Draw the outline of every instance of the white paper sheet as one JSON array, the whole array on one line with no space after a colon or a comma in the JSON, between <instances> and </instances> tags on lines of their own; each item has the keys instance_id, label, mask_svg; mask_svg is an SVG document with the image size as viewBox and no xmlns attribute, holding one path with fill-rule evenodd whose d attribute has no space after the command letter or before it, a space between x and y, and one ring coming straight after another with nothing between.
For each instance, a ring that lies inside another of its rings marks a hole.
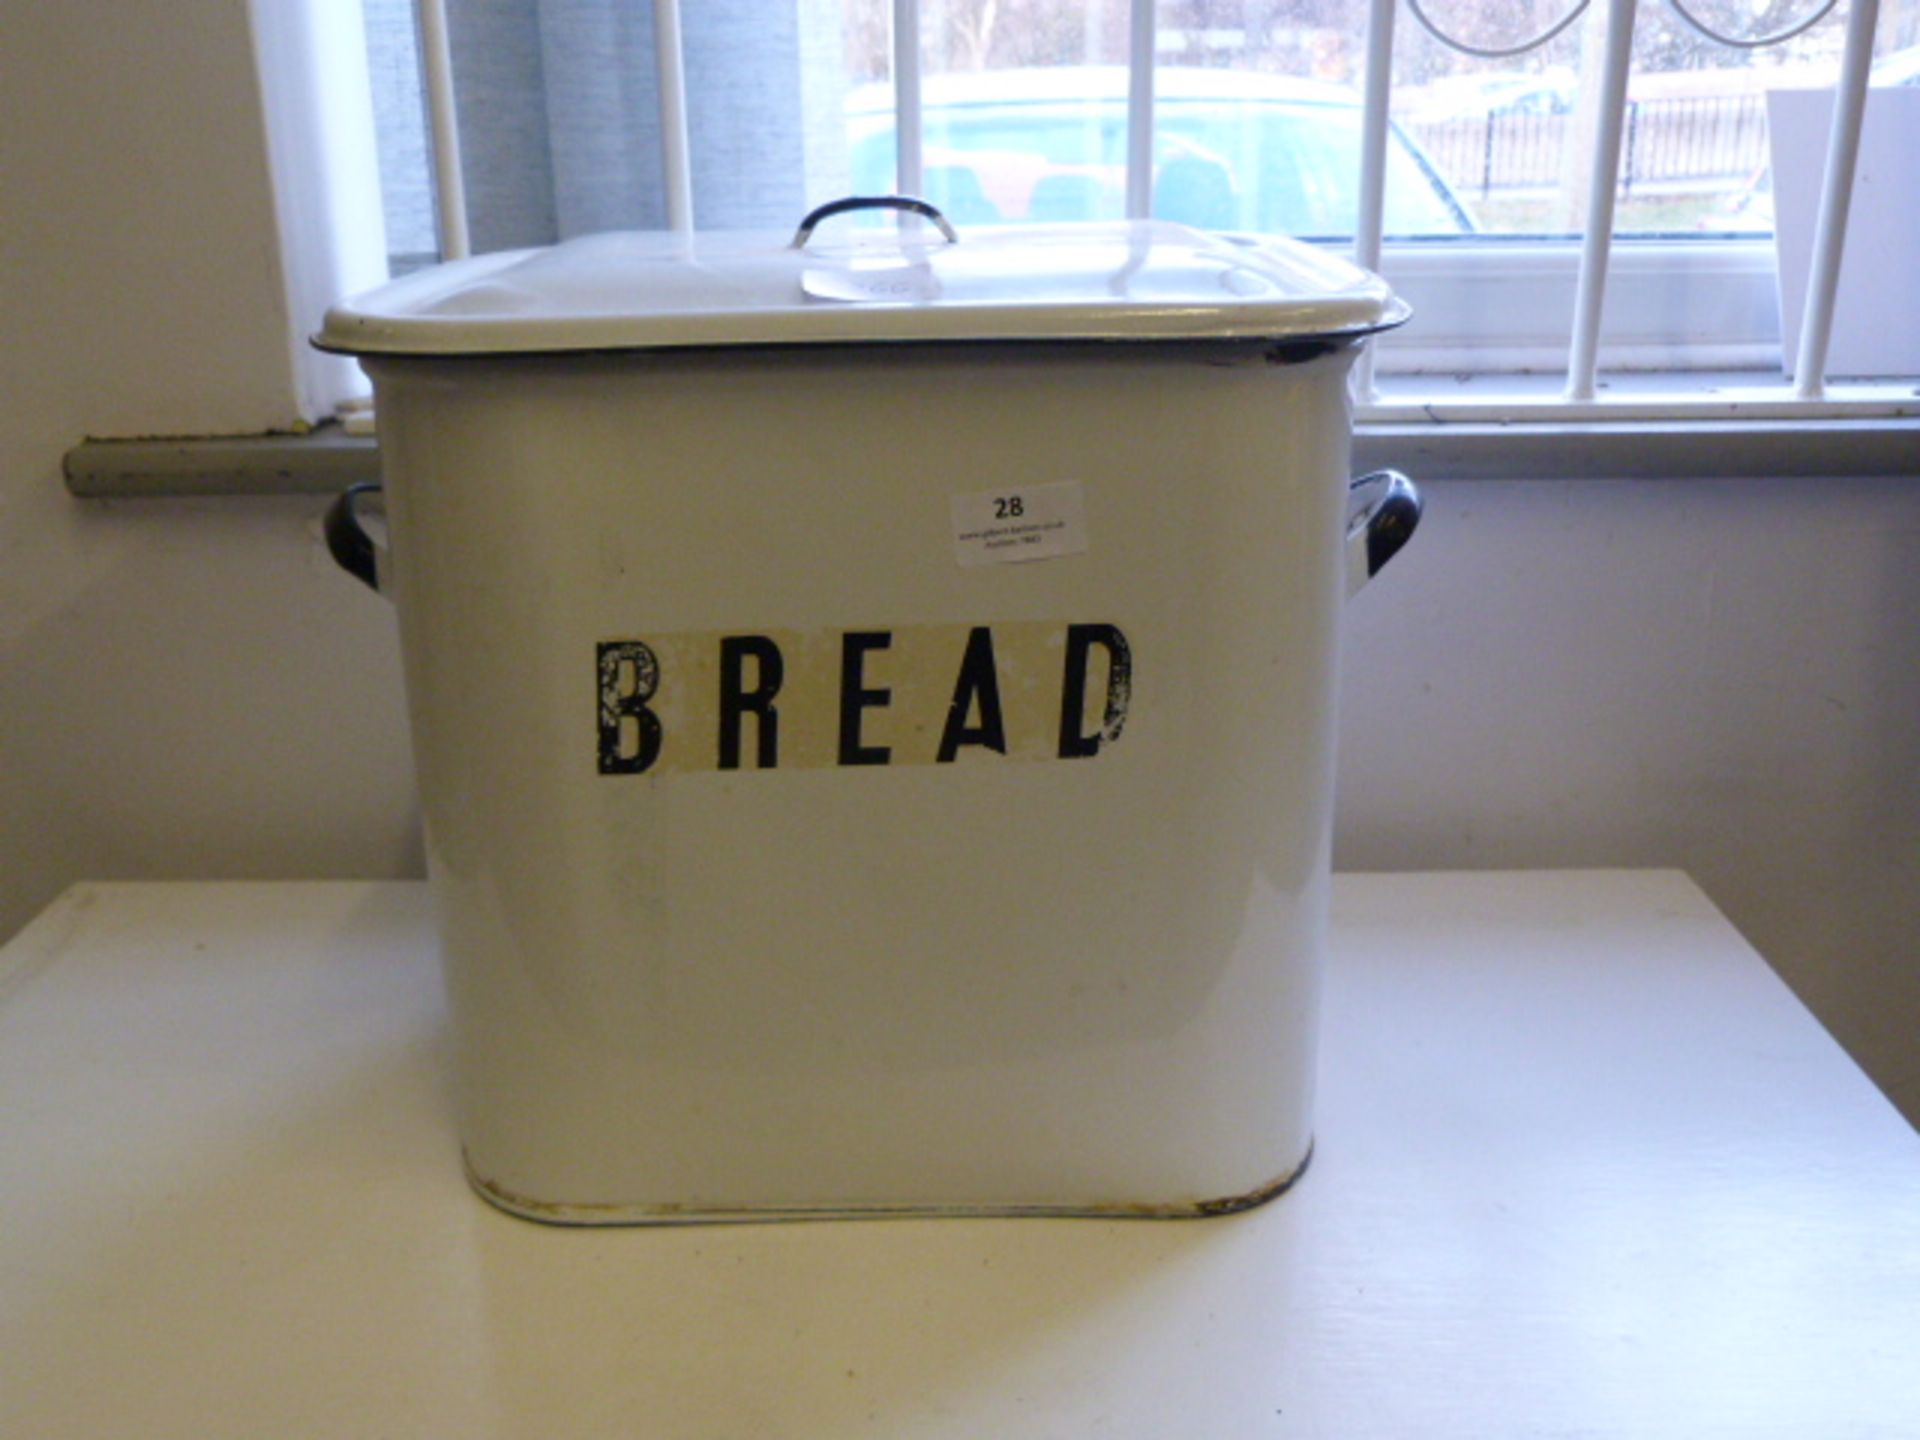
<instances>
[{"instance_id":1,"label":"white paper sheet","mask_svg":"<svg viewBox=\"0 0 1920 1440\"><path fill-rule=\"evenodd\" d=\"M1885 378L1920 374L1920 87L1874 88L1869 91L1835 311L1827 374L1834 378ZM1796 366L1834 97L1832 90L1776 90L1768 93L1784 367L1790 379Z\"/></svg>"}]
</instances>

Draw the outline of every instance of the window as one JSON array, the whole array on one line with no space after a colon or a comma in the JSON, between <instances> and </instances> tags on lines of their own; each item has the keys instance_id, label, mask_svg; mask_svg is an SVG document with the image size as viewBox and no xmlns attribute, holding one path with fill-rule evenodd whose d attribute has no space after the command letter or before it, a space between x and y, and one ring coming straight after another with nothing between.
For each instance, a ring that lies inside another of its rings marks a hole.
<instances>
[{"instance_id":1,"label":"window","mask_svg":"<svg viewBox=\"0 0 1920 1440\"><path fill-rule=\"evenodd\" d=\"M1356 98L1337 87L1282 76L1165 68L1157 76L1153 203L1155 217L1216 229L1279 232L1306 239L1351 240L1356 227L1362 114ZM1062 67L1039 72L1028 96L1013 93L1006 71L937 76L923 97L923 189L957 224L1116 219L1125 211L1127 75L1123 67ZM1388 233L1409 236L1449 236L1473 232L1474 222L1438 166L1397 126L1389 139L1386 191ZM897 141L891 86L866 86L849 97L848 120L852 187L861 194L885 191L894 184Z\"/></svg>"},{"instance_id":2,"label":"window","mask_svg":"<svg viewBox=\"0 0 1920 1440\"><path fill-rule=\"evenodd\" d=\"M1382 270L1414 304L1419 322L1379 346L1379 370L1418 377L1476 372L1547 377L1500 390L1513 403L1582 404L1578 332L1593 331L1584 364L1613 376L1721 372L1677 392L1753 393L1743 403L1808 414L1809 398L1783 386L1766 91L1835 84L1851 44L1874 46L1876 86L1914 86L1920 70L1920 2L1850 0L1509 0L1159 0L1146 30L1126 0L710 0L679 8L626 0L444 0L468 220L476 250L548 243L587 230L667 225L676 127L683 127L692 212L700 227L784 227L811 205L843 193L893 189L900 169L899 96L918 106L915 185L963 226L1119 216L1128 208L1129 57L1152 55L1155 81L1148 201L1154 214L1216 228L1284 232L1344 247L1362 230L1370 45L1392 55L1390 107L1381 156ZM402 270L434 257L432 143L415 0L364 0L391 264ZM1821 396L1822 412L1912 413L1910 383ZM1630 14L1632 46L1618 105L1609 105L1610 28ZM1432 380L1389 385L1382 415L1403 395L1433 415ZM1610 197L1587 181L1608 136L1619 151ZM913 73L895 76L896 26L919 26ZM678 57L655 46L655 14L678 15ZM661 105L661 83L678 58L686 105ZM1654 408L1678 405L1670 381Z\"/></svg>"}]
</instances>

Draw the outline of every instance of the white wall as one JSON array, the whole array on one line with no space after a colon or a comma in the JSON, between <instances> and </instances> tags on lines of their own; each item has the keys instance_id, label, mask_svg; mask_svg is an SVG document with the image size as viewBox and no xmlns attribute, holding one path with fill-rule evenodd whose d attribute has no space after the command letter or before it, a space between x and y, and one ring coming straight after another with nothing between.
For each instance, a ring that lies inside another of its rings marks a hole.
<instances>
[{"instance_id":1,"label":"white wall","mask_svg":"<svg viewBox=\"0 0 1920 1440\"><path fill-rule=\"evenodd\" d=\"M293 500L83 505L67 497L58 471L62 452L85 435L252 432L287 428L298 418L282 281L245 0L185 6L145 0L106 7L10 6L0 47L0 571L0 933L7 933L75 875L381 873L418 861L389 613L320 562L309 534L314 504Z\"/></svg>"},{"instance_id":2,"label":"white wall","mask_svg":"<svg viewBox=\"0 0 1920 1440\"><path fill-rule=\"evenodd\" d=\"M76 503L60 487L59 454L82 435L263 430L290 423L295 409L243 0L189 6L127 0L80 45L67 6L10 12L0 68L0 704L0 935L77 876L411 875L420 859L392 616L319 554L310 500ZM1356 603L1349 621L1338 860L1351 868L1677 863L1689 869L1908 1111L1920 1118L1920 972L1911 935L1920 919L1920 571L1903 554L1920 533L1920 486L1907 482L1726 482L1436 484L1422 535Z\"/></svg>"},{"instance_id":3,"label":"white wall","mask_svg":"<svg viewBox=\"0 0 1920 1440\"><path fill-rule=\"evenodd\" d=\"M1347 868L1676 865L1688 870L1913 1119L1920 1120L1920 633L1920 456L1915 475L1899 480L1463 483L1431 485L1422 531L1350 609L1336 862Z\"/></svg>"}]
</instances>

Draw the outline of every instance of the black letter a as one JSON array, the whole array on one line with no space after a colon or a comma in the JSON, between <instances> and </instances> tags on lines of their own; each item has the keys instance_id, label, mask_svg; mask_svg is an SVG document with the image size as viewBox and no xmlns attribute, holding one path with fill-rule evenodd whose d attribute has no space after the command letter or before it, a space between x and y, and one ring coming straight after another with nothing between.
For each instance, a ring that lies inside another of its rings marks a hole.
<instances>
[{"instance_id":1,"label":"black letter a","mask_svg":"<svg viewBox=\"0 0 1920 1440\"><path fill-rule=\"evenodd\" d=\"M937 756L937 763L952 763L961 745L980 745L1004 755L1007 747L990 628L981 626L971 629ZM970 727L965 723L977 696L981 718L978 727Z\"/></svg>"}]
</instances>

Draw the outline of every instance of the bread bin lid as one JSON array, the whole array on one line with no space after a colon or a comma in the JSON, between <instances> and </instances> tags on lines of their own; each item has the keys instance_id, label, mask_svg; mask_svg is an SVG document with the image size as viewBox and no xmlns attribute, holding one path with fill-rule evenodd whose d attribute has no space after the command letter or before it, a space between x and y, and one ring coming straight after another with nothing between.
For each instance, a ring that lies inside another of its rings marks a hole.
<instances>
[{"instance_id":1,"label":"bread bin lid","mask_svg":"<svg viewBox=\"0 0 1920 1440\"><path fill-rule=\"evenodd\" d=\"M795 234L631 232L593 234L543 248L491 254L418 271L330 310L314 343L322 349L360 355L454 356L848 343L1266 340L1278 342L1353 339L1398 324L1409 313L1381 279L1332 254L1285 238L1212 234L1161 220L954 229L927 203L895 196L837 201L812 213ZM877 226L819 225L846 210L906 210L925 217Z\"/></svg>"}]
</instances>

